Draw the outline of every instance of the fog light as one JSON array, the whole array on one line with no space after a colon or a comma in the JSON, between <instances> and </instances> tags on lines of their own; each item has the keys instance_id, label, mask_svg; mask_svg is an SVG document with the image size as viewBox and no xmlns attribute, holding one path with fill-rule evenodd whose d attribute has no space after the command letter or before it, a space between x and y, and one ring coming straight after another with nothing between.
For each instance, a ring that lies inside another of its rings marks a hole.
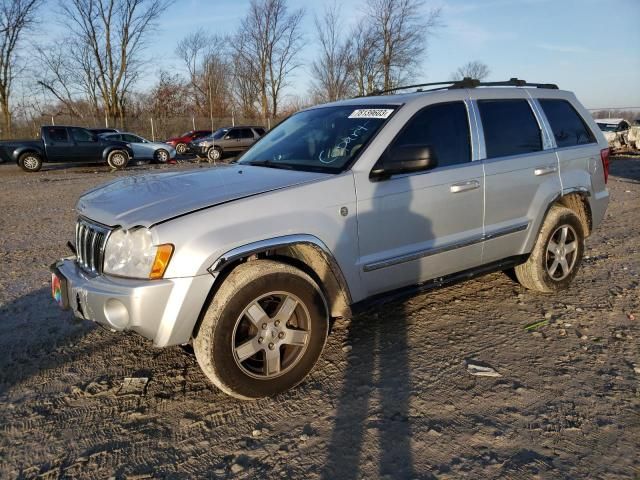
<instances>
[{"instance_id":1,"label":"fog light","mask_svg":"<svg viewBox=\"0 0 640 480\"><path fill-rule=\"evenodd\" d=\"M117 330L124 330L129 324L129 313L125 305L117 299L110 299L105 303L104 310L105 316L110 325Z\"/></svg>"}]
</instances>

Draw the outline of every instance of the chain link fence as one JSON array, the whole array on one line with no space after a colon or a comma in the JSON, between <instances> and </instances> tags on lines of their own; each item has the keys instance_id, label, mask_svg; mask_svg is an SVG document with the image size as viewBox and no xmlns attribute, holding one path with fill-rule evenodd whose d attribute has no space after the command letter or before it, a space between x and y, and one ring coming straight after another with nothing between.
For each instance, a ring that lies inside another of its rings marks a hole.
<instances>
[{"instance_id":1,"label":"chain link fence","mask_svg":"<svg viewBox=\"0 0 640 480\"><path fill-rule=\"evenodd\" d=\"M219 128L237 125L249 125L262 126L269 129L282 119L262 121L262 119L230 116L224 117L182 116L174 117L128 116L124 119L124 127L120 127L118 123L106 122L104 118L92 117L80 117L64 114L60 115L45 116L27 121L16 121L13 125L12 135L8 136L0 135L1 139L16 138L32 139L39 137L40 127L44 125L56 125L77 126L89 128L103 128L107 127L137 134L153 141L163 141L172 137L178 136L190 130L215 130Z\"/></svg>"}]
</instances>

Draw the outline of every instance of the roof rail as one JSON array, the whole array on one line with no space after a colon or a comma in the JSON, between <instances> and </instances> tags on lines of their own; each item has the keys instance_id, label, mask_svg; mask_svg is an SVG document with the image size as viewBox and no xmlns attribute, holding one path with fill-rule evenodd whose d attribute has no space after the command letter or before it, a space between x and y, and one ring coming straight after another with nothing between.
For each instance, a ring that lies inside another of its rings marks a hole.
<instances>
[{"instance_id":1,"label":"roof rail","mask_svg":"<svg viewBox=\"0 0 640 480\"><path fill-rule=\"evenodd\" d=\"M395 92L401 90L416 88L418 92L447 89L473 88L487 86L531 87L549 89L558 89L557 84L543 83L530 83L514 77L507 81L482 82L481 80L466 77L461 80L455 80L440 82L436 82L417 84L392 88L384 90L375 90L370 94L374 96ZM433 86L440 86L438 88L427 90L422 90L422 87L430 87Z\"/></svg>"}]
</instances>

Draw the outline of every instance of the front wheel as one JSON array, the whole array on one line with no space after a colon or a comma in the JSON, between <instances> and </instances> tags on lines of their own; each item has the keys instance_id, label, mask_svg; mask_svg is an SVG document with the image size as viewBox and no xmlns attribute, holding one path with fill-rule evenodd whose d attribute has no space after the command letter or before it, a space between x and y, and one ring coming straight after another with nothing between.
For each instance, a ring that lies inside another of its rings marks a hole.
<instances>
[{"instance_id":1,"label":"front wheel","mask_svg":"<svg viewBox=\"0 0 640 480\"><path fill-rule=\"evenodd\" d=\"M114 150L108 154L107 161L108 165L113 169L117 169L117 170L125 168L129 160L128 154L124 151L120 150Z\"/></svg>"},{"instance_id":2,"label":"front wheel","mask_svg":"<svg viewBox=\"0 0 640 480\"><path fill-rule=\"evenodd\" d=\"M566 289L575 277L580 266L584 251L584 242L585 236L582 222L572 210L561 206L553 206L546 217L527 262L515 267L515 273L518 280L524 287L542 292L551 292Z\"/></svg>"},{"instance_id":3,"label":"front wheel","mask_svg":"<svg viewBox=\"0 0 640 480\"><path fill-rule=\"evenodd\" d=\"M36 172L40 170L42 166L42 157L38 154L34 152L28 152L21 155L18 160L18 164L23 171L30 172Z\"/></svg>"},{"instance_id":4,"label":"front wheel","mask_svg":"<svg viewBox=\"0 0 640 480\"><path fill-rule=\"evenodd\" d=\"M314 280L302 271L287 264L266 260L255 260L240 265L231 272L215 295L205 315L194 339L194 350L200 366L210 380L225 393L240 399L252 399L276 395L289 389L301 382L312 369L322 352L328 333L328 310L324 296Z\"/></svg>"},{"instance_id":5,"label":"front wheel","mask_svg":"<svg viewBox=\"0 0 640 480\"><path fill-rule=\"evenodd\" d=\"M157 149L154 155L154 159L156 163L165 163L169 162L170 156L167 150L163 149Z\"/></svg>"},{"instance_id":6,"label":"front wheel","mask_svg":"<svg viewBox=\"0 0 640 480\"><path fill-rule=\"evenodd\" d=\"M212 162L214 163L220 161L222 158L222 150L218 147L215 146L208 149L207 154L207 158L210 163Z\"/></svg>"},{"instance_id":7,"label":"front wheel","mask_svg":"<svg viewBox=\"0 0 640 480\"><path fill-rule=\"evenodd\" d=\"M186 153L187 149L187 145L184 143L178 143L176 146L176 151L179 155L183 155Z\"/></svg>"}]
</instances>

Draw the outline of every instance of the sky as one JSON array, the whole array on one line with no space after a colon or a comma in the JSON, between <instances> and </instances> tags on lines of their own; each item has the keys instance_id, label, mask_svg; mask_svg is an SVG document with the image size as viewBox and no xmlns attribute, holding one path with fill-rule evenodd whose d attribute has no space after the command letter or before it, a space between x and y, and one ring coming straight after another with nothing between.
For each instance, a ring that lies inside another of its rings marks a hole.
<instances>
[{"instance_id":1,"label":"sky","mask_svg":"<svg viewBox=\"0 0 640 480\"><path fill-rule=\"evenodd\" d=\"M573 91L587 108L640 107L640 0L425 0L424 13L431 8L441 8L443 25L428 41L426 53L422 59L417 81L431 82L450 79L452 72L470 60L479 60L488 65L491 72L488 80L506 80L514 76L534 82L559 84L560 88ZM162 16L150 37L144 55L149 61L139 86L143 88L154 83L159 69L184 73L184 68L175 52L178 41L199 28L222 35L233 33L247 9L250 0L176 0ZM329 0L289 0L290 9L304 8L306 13L303 23L305 44L300 53L303 60L309 64L317 53L313 15L320 15ZM340 0L340 5L345 33L362 18L363 0ZM308 92L311 79L308 66L297 69L287 93L305 96ZM46 37L53 38L51 30Z\"/></svg>"}]
</instances>

